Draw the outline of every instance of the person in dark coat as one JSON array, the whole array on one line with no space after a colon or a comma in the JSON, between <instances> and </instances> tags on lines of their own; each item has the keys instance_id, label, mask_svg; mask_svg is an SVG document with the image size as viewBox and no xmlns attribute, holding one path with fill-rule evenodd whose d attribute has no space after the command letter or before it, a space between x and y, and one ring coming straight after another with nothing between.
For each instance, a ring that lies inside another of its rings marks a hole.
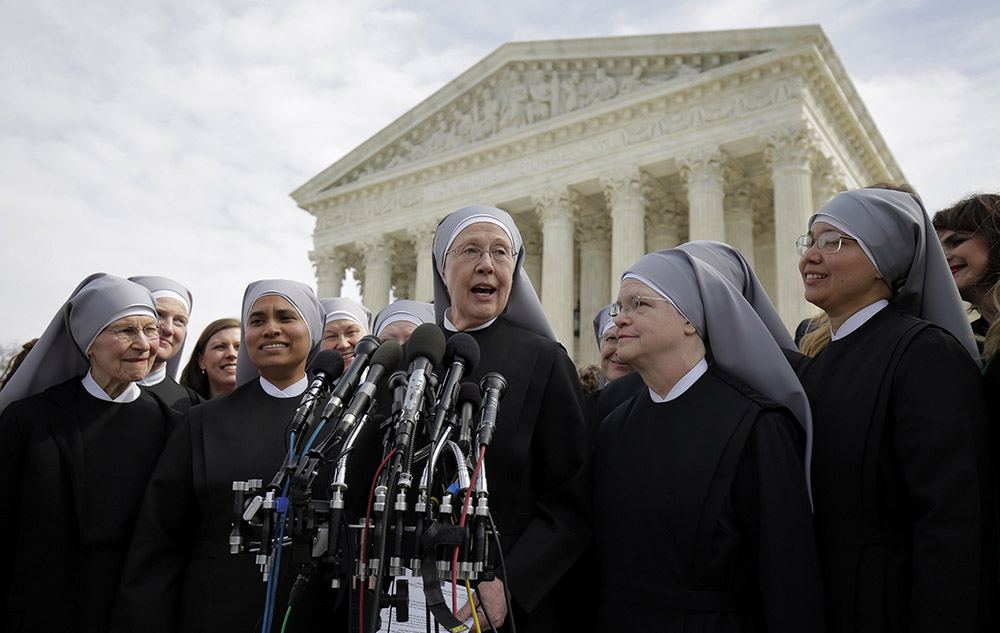
<instances>
[{"instance_id":1,"label":"person in dark coat","mask_svg":"<svg viewBox=\"0 0 1000 633\"><path fill-rule=\"evenodd\" d=\"M507 390L500 405L495 434L486 456L490 485L490 506L500 533L507 574L478 586L486 607L498 627L513 615L518 631L560 630L562 613L575 606L561 602L556 587L587 544L591 530L588 493L589 463L583 397L575 367L564 348L556 341L523 266L525 256L522 238L512 218L505 211L487 206L470 206L447 215L437 227L433 243L435 312L448 338L457 332L466 332L478 342L482 359L466 379L477 383L489 372L500 372L507 380ZM503 591L510 593L514 614L507 614ZM459 618L471 616L468 606L459 609Z\"/></svg>"},{"instance_id":2,"label":"person in dark coat","mask_svg":"<svg viewBox=\"0 0 1000 633\"><path fill-rule=\"evenodd\" d=\"M161 330L160 342L155 363L149 375L140 383L140 387L154 393L181 414L185 413L193 406L203 401L203 397L194 390L178 383L176 379L179 374L183 348L186 341L187 330L193 299L189 290L174 280L157 276L135 276L128 279L149 289L156 301L158 320Z\"/></svg>"},{"instance_id":3,"label":"person in dark coat","mask_svg":"<svg viewBox=\"0 0 1000 633\"><path fill-rule=\"evenodd\" d=\"M826 594L827 631L839 632L997 631L997 570L995 488L983 390L979 378L977 347L935 232L917 196L897 191L863 189L840 193L811 218L808 233L797 241L806 298L830 317L831 343L797 370L814 409L815 437L812 475L817 536Z\"/></svg>"},{"instance_id":4,"label":"person in dark coat","mask_svg":"<svg viewBox=\"0 0 1000 633\"><path fill-rule=\"evenodd\" d=\"M308 386L306 363L319 351L324 322L324 309L308 286L283 279L252 282L244 294L237 390L190 409L170 438L147 489L115 608L113 631L143 632L254 631L265 609L265 585L253 554L231 555L229 546L234 498L233 482L254 479L271 480L287 456L286 427ZM312 578L289 620L291 630L316 630L330 626L333 595L321 578ZM284 557L275 604L275 622L283 619L294 574L289 555Z\"/></svg>"},{"instance_id":5,"label":"person in dark coat","mask_svg":"<svg viewBox=\"0 0 1000 633\"><path fill-rule=\"evenodd\" d=\"M79 284L0 395L0 476L7 485L0 518L0 540L8 546L0 564L0 591L5 603L0 631L106 632L114 598L145 486L174 422L174 414L162 401L135 386L153 366L159 336L154 301L147 289L124 279L96 273Z\"/></svg>"},{"instance_id":6,"label":"person in dark coat","mask_svg":"<svg viewBox=\"0 0 1000 633\"><path fill-rule=\"evenodd\" d=\"M715 268L677 248L647 255L624 273L617 301L610 310L618 327L619 356L634 367L646 387L616 409L601 424L595 449L594 499L599 591L598 631L751 631L794 632L823 630L823 600L804 463L811 429L809 403L790 366L751 305Z\"/></svg>"}]
</instances>

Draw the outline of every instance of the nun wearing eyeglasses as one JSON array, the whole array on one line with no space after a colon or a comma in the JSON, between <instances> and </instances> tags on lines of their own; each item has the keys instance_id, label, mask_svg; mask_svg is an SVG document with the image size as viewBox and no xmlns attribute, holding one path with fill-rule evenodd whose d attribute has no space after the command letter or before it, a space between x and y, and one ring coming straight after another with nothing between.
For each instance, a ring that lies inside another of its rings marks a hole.
<instances>
[{"instance_id":1,"label":"nun wearing eyeglasses","mask_svg":"<svg viewBox=\"0 0 1000 633\"><path fill-rule=\"evenodd\" d=\"M174 409L182 414L187 412L191 407L205 400L194 390L179 384L176 379L180 366L193 299L189 290L177 282L166 277L154 276L135 276L128 279L149 289L155 299L158 321L161 329L158 349L152 370L139 384L141 388L153 392Z\"/></svg>"},{"instance_id":2,"label":"nun wearing eyeglasses","mask_svg":"<svg viewBox=\"0 0 1000 633\"><path fill-rule=\"evenodd\" d=\"M395 340L401 344L405 344L414 330L421 324L435 322L434 306L429 303L410 300L397 300L381 310L375 317L373 333L382 340Z\"/></svg>"},{"instance_id":3,"label":"nun wearing eyeglasses","mask_svg":"<svg viewBox=\"0 0 1000 633\"><path fill-rule=\"evenodd\" d=\"M252 554L230 555L228 538L232 529L233 482L254 479L270 480L281 467L287 454L286 427L308 386L307 363L319 351L326 311L307 285L285 280L264 280L249 284L243 299L241 349L237 364L237 388L230 394L190 409L171 436L147 489L118 597L112 631L254 631L265 608L265 586ZM289 630L319 630L320 625L329 625L333 599L321 578L313 578L290 617ZM281 574L275 610L283 618L294 573L290 567Z\"/></svg>"},{"instance_id":4,"label":"nun wearing eyeglasses","mask_svg":"<svg viewBox=\"0 0 1000 633\"><path fill-rule=\"evenodd\" d=\"M823 602L804 463L811 426L808 401L792 369L750 305L714 268L682 251L673 249L646 255L623 275L618 301L611 309L618 327L619 354L642 378L645 388L605 418L599 430L595 459L595 525L599 590L598 631L758 631L781 632L822 631Z\"/></svg>"},{"instance_id":5,"label":"nun wearing eyeglasses","mask_svg":"<svg viewBox=\"0 0 1000 633\"><path fill-rule=\"evenodd\" d=\"M840 193L809 220L809 232L797 241L806 299L829 315L832 341L798 373L812 403L815 425L815 448L812 471L817 539L824 576L829 631L996 631L997 581L995 498L985 405L979 374L977 349L953 280L929 217L916 196L899 191L864 189Z\"/></svg>"},{"instance_id":6,"label":"nun wearing eyeglasses","mask_svg":"<svg viewBox=\"0 0 1000 633\"><path fill-rule=\"evenodd\" d=\"M154 301L147 288L104 273L89 276L77 287L49 325L14 376L0 394L0 474L5 492L0 515L0 540L6 547L0 562L0 581L4 607L2 631L107 632L112 606L144 490L174 422L174 414L159 398L141 391L135 383L147 375L154 362L159 334Z\"/></svg>"},{"instance_id":7,"label":"nun wearing eyeglasses","mask_svg":"<svg viewBox=\"0 0 1000 633\"><path fill-rule=\"evenodd\" d=\"M580 605L561 604L554 589L587 544L591 531L587 484L589 455L582 393L576 369L563 347L556 341L535 292L523 268L524 254L522 237L509 214L493 207L472 205L447 215L437 227L433 243L435 317L448 336L465 331L478 342L482 359L466 379L478 382L489 372L501 372L508 384L500 405L495 434L486 454L490 485L490 506L500 532L507 577L486 582L478 586L487 610L498 626L508 619L503 591L511 593L517 631L561 630L561 610L580 609ZM460 619L471 615L468 605L459 610Z\"/></svg>"}]
</instances>

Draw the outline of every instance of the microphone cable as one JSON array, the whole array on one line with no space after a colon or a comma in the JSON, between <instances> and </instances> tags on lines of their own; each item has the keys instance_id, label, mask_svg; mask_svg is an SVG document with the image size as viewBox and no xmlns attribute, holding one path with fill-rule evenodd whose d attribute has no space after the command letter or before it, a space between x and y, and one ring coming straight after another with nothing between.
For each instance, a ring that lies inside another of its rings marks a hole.
<instances>
[{"instance_id":1,"label":"microphone cable","mask_svg":"<svg viewBox=\"0 0 1000 633\"><path fill-rule=\"evenodd\" d=\"M464 528L472 490L478 478L479 473L484 459L487 446L485 444L480 447L480 452L474 472L467 489L466 493L459 525ZM454 549L452 563L452 581L453 613L457 613L457 573L459 549L460 545L456 545ZM470 602L470 608L474 609L474 605ZM484 604L483 608L485 613L486 609Z\"/></svg>"},{"instance_id":2,"label":"microphone cable","mask_svg":"<svg viewBox=\"0 0 1000 633\"><path fill-rule=\"evenodd\" d=\"M366 558L369 526L375 488L382 470L397 451L394 447L380 464L375 474L372 484L366 510L364 530L360 555L360 563L361 571L364 575L359 587L360 596L359 601L359 629L360 633L365 633L364 622L364 608L365 580L367 580ZM378 592L381 590L376 586L375 591L377 600Z\"/></svg>"}]
</instances>

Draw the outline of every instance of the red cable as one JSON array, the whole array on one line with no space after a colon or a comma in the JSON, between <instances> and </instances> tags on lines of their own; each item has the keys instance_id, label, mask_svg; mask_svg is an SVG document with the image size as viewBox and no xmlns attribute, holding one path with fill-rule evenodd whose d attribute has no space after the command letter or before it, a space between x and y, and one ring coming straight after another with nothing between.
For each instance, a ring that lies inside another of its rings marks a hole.
<instances>
[{"instance_id":1,"label":"red cable","mask_svg":"<svg viewBox=\"0 0 1000 633\"><path fill-rule=\"evenodd\" d=\"M472 490L477 480L484 457L486 449L486 445L482 445L480 450L480 454L475 468L474 473L467 490L459 525L460 527L464 527ZM453 614L457 615L457 566L459 550L459 545L455 545L452 562L452 582ZM475 605L470 604L470 610Z\"/></svg>"},{"instance_id":2,"label":"red cable","mask_svg":"<svg viewBox=\"0 0 1000 633\"><path fill-rule=\"evenodd\" d=\"M367 539L374 492L379 477L382 470L391 457L395 454L396 450L394 447L393 449L380 464L375 474L371 488L366 511L366 520L364 528L362 549L361 552L361 564L362 580L367 579L365 565L366 561ZM359 623L360 633L364 633L364 601L363 601L365 590L364 581L360 588L359 611Z\"/></svg>"}]
</instances>

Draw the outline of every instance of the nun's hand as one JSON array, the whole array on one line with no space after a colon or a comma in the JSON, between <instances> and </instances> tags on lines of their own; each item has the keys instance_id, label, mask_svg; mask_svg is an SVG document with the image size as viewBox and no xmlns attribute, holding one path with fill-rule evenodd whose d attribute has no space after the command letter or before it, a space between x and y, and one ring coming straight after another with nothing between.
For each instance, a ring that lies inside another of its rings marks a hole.
<instances>
[{"instance_id":1,"label":"nun's hand","mask_svg":"<svg viewBox=\"0 0 1000 633\"><path fill-rule=\"evenodd\" d=\"M507 607L504 593L505 589L502 581L498 578L492 581L480 583L474 595L473 601L476 606L481 629L485 631L489 626L482 608L486 608L497 629L504 623L507 613ZM467 603L457 612L456 617L463 622L472 616L470 605ZM481 595L484 604L480 604L479 595Z\"/></svg>"}]
</instances>

